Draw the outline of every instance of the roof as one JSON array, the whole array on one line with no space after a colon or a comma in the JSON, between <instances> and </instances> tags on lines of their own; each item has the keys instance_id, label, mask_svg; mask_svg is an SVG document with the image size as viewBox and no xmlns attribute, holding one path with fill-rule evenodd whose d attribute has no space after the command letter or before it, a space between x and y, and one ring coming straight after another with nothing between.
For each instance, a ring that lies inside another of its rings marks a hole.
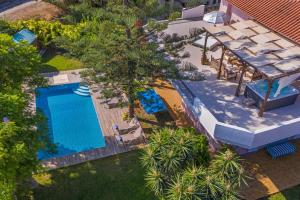
<instances>
[{"instance_id":1,"label":"roof","mask_svg":"<svg viewBox=\"0 0 300 200\"><path fill-rule=\"evenodd\" d=\"M252 17L262 24L273 30L294 41L300 44L300 0L226 0L231 4L243 11L248 15Z\"/></svg>"},{"instance_id":2,"label":"roof","mask_svg":"<svg viewBox=\"0 0 300 200\"><path fill-rule=\"evenodd\" d=\"M24 29L20 31L13 35L13 41L17 43L21 42L22 41L26 41L30 44L31 44L35 41L36 37L36 35L32 32L26 29Z\"/></svg>"},{"instance_id":3,"label":"roof","mask_svg":"<svg viewBox=\"0 0 300 200\"><path fill-rule=\"evenodd\" d=\"M280 35L275 33L252 20L246 20L225 26L211 27L204 28L225 47L238 57L242 61L248 65L253 67L270 79L276 79L300 72L300 47L288 41ZM264 30L259 33L254 30Z\"/></svg>"}]
</instances>

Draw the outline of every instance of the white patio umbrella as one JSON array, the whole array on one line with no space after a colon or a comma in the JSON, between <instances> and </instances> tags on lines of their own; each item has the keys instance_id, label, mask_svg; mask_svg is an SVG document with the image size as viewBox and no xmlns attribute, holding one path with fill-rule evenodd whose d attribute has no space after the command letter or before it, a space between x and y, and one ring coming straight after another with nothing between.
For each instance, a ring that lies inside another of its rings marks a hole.
<instances>
[{"instance_id":1,"label":"white patio umbrella","mask_svg":"<svg viewBox=\"0 0 300 200\"><path fill-rule=\"evenodd\" d=\"M225 13L221 11L214 11L209 13L208 13L204 15L203 20L204 21L215 24L222 24L226 23L228 18L227 19L226 13Z\"/></svg>"}]
</instances>

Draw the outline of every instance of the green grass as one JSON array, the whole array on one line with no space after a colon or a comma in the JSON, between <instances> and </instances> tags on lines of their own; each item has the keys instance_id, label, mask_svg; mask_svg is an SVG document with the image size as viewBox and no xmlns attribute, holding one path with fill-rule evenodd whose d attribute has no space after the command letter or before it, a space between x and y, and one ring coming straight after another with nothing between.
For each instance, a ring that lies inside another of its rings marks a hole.
<instances>
[{"instance_id":1,"label":"green grass","mask_svg":"<svg viewBox=\"0 0 300 200\"><path fill-rule=\"evenodd\" d=\"M300 198L300 185L293 187L276 194L269 197L263 198L260 200L299 200Z\"/></svg>"},{"instance_id":2,"label":"green grass","mask_svg":"<svg viewBox=\"0 0 300 200\"><path fill-rule=\"evenodd\" d=\"M121 154L115 156L94 161L66 168L53 171L35 176L35 180L39 183L39 186L33 190L33 195L35 200L68 200L66 199L78 200L152 200L156 199L145 185L144 178L144 170L141 166L139 160L139 151L134 151Z\"/></svg>"},{"instance_id":3,"label":"green grass","mask_svg":"<svg viewBox=\"0 0 300 200\"><path fill-rule=\"evenodd\" d=\"M42 62L43 60L43 66L41 70L41 72L55 72L69 70L80 69L84 67L83 63L82 63L78 60L71 58L66 57L62 55L56 54L57 53L53 51L55 50L49 50L43 57Z\"/></svg>"}]
</instances>

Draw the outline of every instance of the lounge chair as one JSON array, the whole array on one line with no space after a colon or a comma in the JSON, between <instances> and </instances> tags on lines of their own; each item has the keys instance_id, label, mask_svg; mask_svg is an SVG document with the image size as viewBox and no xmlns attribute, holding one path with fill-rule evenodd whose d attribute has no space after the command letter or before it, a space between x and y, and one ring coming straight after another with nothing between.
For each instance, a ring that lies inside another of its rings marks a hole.
<instances>
[{"instance_id":1,"label":"lounge chair","mask_svg":"<svg viewBox=\"0 0 300 200\"><path fill-rule=\"evenodd\" d=\"M129 133L131 131L136 130L139 126L140 128L140 125L136 117L135 117L129 122L128 126L119 126L118 129L119 127L119 132L121 135Z\"/></svg>"},{"instance_id":2,"label":"lounge chair","mask_svg":"<svg viewBox=\"0 0 300 200\"><path fill-rule=\"evenodd\" d=\"M136 140L140 139L144 139L144 133L142 128L140 127L135 130L127 134L123 135L121 135L122 141L126 144L130 144L136 142Z\"/></svg>"},{"instance_id":3,"label":"lounge chair","mask_svg":"<svg viewBox=\"0 0 300 200\"><path fill-rule=\"evenodd\" d=\"M105 107L109 109L114 108L119 104L119 99L115 97L107 101Z\"/></svg>"}]
</instances>

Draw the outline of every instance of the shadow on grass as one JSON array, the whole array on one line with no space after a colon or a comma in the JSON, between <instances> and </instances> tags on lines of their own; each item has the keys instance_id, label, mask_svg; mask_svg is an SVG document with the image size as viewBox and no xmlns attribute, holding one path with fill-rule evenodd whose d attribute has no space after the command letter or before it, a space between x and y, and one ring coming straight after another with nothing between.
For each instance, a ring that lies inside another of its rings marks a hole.
<instances>
[{"instance_id":1,"label":"shadow on grass","mask_svg":"<svg viewBox=\"0 0 300 200\"><path fill-rule=\"evenodd\" d=\"M141 166L139 158L140 154L140 151L133 151L127 153L119 154L114 156L93 161L66 168L59 169L35 176L35 179L39 185L32 191L35 200L43 199L52 200L68 199L77 200L121 200L156 200L156 198L145 185L144 176L145 172L143 167Z\"/></svg>"},{"instance_id":2,"label":"shadow on grass","mask_svg":"<svg viewBox=\"0 0 300 200\"><path fill-rule=\"evenodd\" d=\"M58 74L59 71L56 67L49 65L45 63L43 64L42 65L40 71L42 73L57 72Z\"/></svg>"},{"instance_id":3,"label":"shadow on grass","mask_svg":"<svg viewBox=\"0 0 300 200\"><path fill-rule=\"evenodd\" d=\"M51 200L53 199L58 200L62 199L83 200L121 200L158 200L149 190L145 185L144 176L145 172L139 161L140 151L133 151L131 152L125 153L102 159L52 171L37 175L35 178L38 184L36 188L32 190L33 198L35 200L44 199ZM300 196L300 187L299 185L292 188L285 190L281 193L259 200L298 200Z\"/></svg>"}]
</instances>

